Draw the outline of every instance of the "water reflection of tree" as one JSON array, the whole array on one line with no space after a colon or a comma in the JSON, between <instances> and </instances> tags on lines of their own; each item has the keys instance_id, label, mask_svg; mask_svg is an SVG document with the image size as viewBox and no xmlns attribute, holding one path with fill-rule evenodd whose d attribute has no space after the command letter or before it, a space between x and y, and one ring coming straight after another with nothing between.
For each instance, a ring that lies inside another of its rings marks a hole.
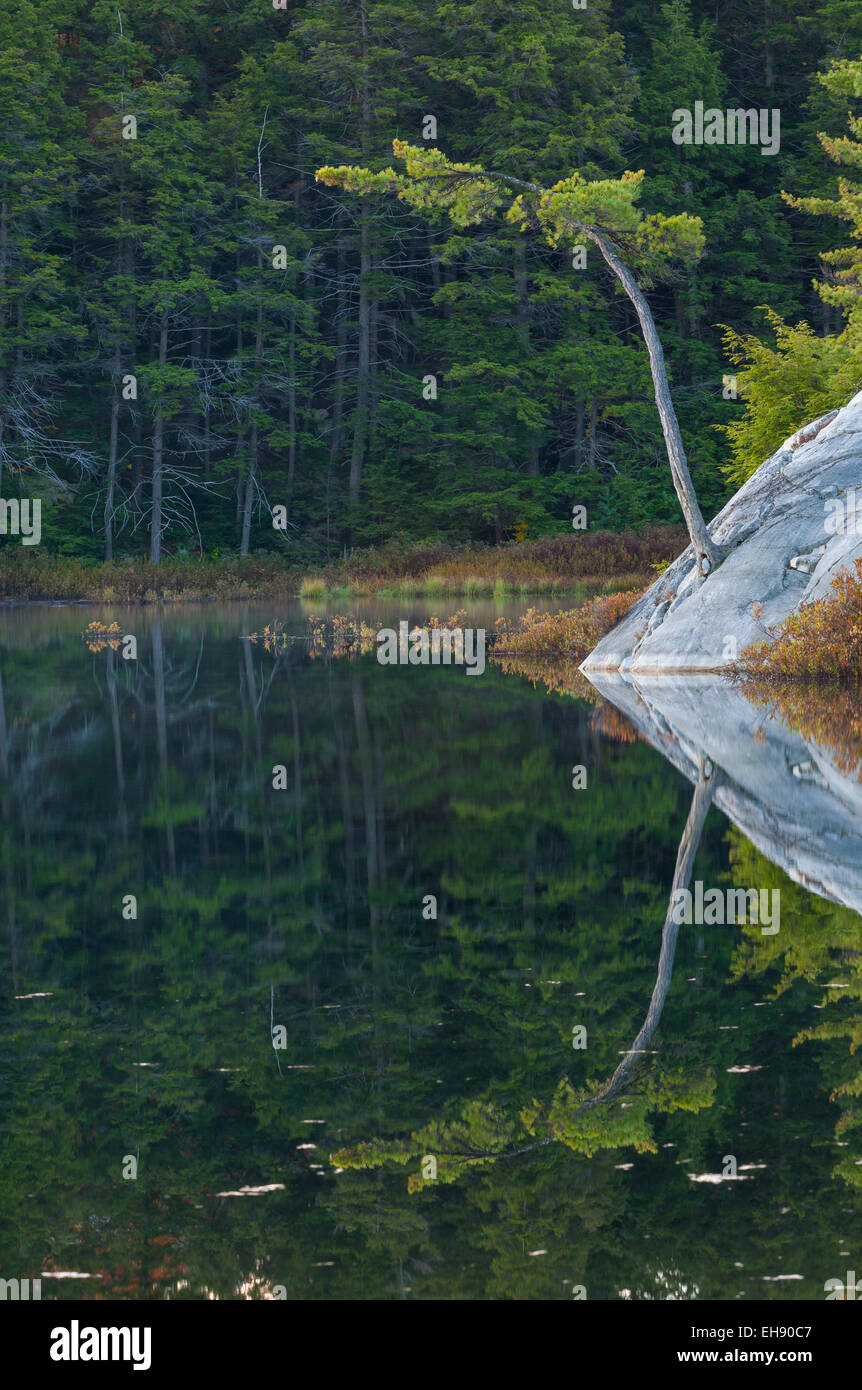
<instances>
[{"instance_id":1,"label":"water reflection of tree","mask_svg":"<svg viewBox=\"0 0 862 1390\"><path fill-rule=\"evenodd\" d=\"M862 1080L858 1057L862 1042L862 917L847 906L813 897L757 851L747 838L734 828L729 834L734 881L741 883L756 882L771 891L777 889L781 895L782 931L776 936L748 934L735 952L731 975L738 980L778 976L769 998L785 1001L791 989L804 989L821 1020L798 1029L792 1039L794 1048L821 1043L815 1055L831 1102L839 1108L835 1128L836 1142L848 1152L840 1154L834 1172L855 1187L862 1187L862 1114L859 1109Z\"/></svg>"},{"instance_id":2,"label":"water reflection of tree","mask_svg":"<svg viewBox=\"0 0 862 1390\"><path fill-rule=\"evenodd\" d=\"M638 1152L655 1151L649 1120L650 1111L698 1110L713 1103L714 1083L710 1073L701 1069L689 1074L658 1062L644 1066L643 1059L657 1031L670 988L680 923L673 909L680 891L688 888L708 812L721 777L708 761L702 759L689 813L680 840L668 908L662 930L656 981L643 1024L610 1078L601 1085L575 1087L566 1076L562 1079L550 1104L534 1101L521 1110L518 1123L495 1106L473 1101L454 1122L433 1122L408 1141L387 1144L377 1140L340 1150L332 1160L344 1168L372 1168L390 1159L403 1164L419 1156L434 1161L409 1179L408 1190L417 1191L429 1183L453 1181L471 1167L518 1156L558 1140L588 1157L600 1149L633 1146ZM533 1143L518 1143L518 1133L538 1136ZM630 1099L618 1104L625 1093Z\"/></svg>"},{"instance_id":3,"label":"water reflection of tree","mask_svg":"<svg viewBox=\"0 0 862 1390\"><path fill-rule=\"evenodd\" d=\"M862 1163L857 1152L862 1131L859 1100L862 1095L862 1072L852 1059L862 1044L862 921L853 910L824 902L820 916L812 917L808 895L758 853L742 835L733 836L737 874L748 872L748 880L781 888L783 917L795 923L792 937L784 933L781 940L750 938L736 958L734 977L757 976L778 965L782 974L773 996L778 999L797 981L827 985L818 1006L830 1014L824 1021L799 1030L792 1044L847 1041L844 1055L832 1048L821 1056L831 1100L841 1108L836 1127L836 1142L852 1151L841 1156L835 1170L846 1182L862 1188ZM823 749L838 772L862 782L862 712L858 686L805 680L743 680L738 683L745 697L798 734L817 751Z\"/></svg>"},{"instance_id":4,"label":"water reflection of tree","mask_svg":"<svg viewBox=\"0 0 862 1390\"><path fill-rule=\"evenodd\" d=\"M670 1116L649 1136L651 1117L669 1115L690 1080L721 1064L720 1038L758 1039L766 1011L749 1009L739 1034L715 1034L724 974L706 975L696 1011L674 990L664 1017L691 1019L692 1036L643 1058L615 1099L578 1115L577 1145L549 1141L554 1084L571 1049L572 990L585 990L592 1059L609 1076L616 1044L635 1038L655 974L648 928L664 911L656 879L671 875L681 787L644 743L598 743L590 708L487 671L478 703L471 682L434 672L435 686L394 670L382 682L374 662L310 663L298 649L278 660L215 629L201 648L172 631L171 616L162 621L163 715L151 647L142 642L139 666L65 642L33 655L4 653L9 812L1 827L5 932L0 940L7 990L0 995L0 1252L102 1272L107 1296L161 1296L186 1277L191 1297L211 1288L226 1298L252 1276L287 1285L290 1297L419 1296L558 1296L564 1278L580 1278L587 1262L636 1289L650 1248L640 1243L644 1197L612 1171L617 1149L640 1138L683 1137ZM440 1149L459 1111L466 1116L447 1146L457 1153L491 1153L472 1180L408 1196L401 1162L321 1178L309 1165L370 1130L388 1151L434 1116ZM804 1135L830 1129L821 1111L806 1111L815 1065L804 1058L788 1084L804 1152L788 1169L786 1203L807 1217L805 1246L834 1240L846 1217ZM742 1208L705 1237L701 1224L681 1259L702 1287L724 1292L721 1258L731 1244L742 1260L778 1248L777 1237L750 1228ZM650 1229L676 1249L688 1185L680 1168L678 1183L649 1184ZM710 1109L686 1116L685 1153L698 1162L716 1149ZM217 1201L216 1192L276 1180L287 1191L249 1202ZM290 1041L279 1073L270 1039L270 993ZM141 1146L138 1184L118 1181L119 1158ZM590 799L570 790L571 762L590 763ZM531 1095L550 1097L530 1134L520 1113ZM139 921L120 921L121 894L139 886ZM420 920L422 893L438 890L439 921ZM766 1107L773 1099L766 1071L745 1081ZM726 1109L738 1101L738 1077L718 1077ZM271 767L287 764L288 790L272 794ZM43 777L35 812L22 792ZM713 866L716 842L707 829L701 852ZM497 1152L530 1147L521 1159L498 1163ZM572 1122L571 1103L558 1101L560 1129ZM12 994L53 990L49 998L17 1002ZM540 1244L553 1252L543 1261L524 1256ZM622 1275L618 1230L629 1231ZM587 1100L606 1082L578 1085ZM805 1024L789 1001L793 1029ZM325 1116L320 1132L302 1121Z\"/></svg>"}]
</instances>

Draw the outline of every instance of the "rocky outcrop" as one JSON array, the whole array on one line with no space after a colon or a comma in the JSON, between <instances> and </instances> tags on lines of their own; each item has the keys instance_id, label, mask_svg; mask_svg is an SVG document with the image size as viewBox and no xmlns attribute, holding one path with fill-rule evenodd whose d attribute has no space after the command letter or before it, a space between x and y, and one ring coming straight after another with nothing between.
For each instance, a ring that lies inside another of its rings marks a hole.
<instances>
[{"instance_id":1,"label":"rocky outcrop","mask_svg":"<svg viewBox=\"0 0 862 1390\"><path fill-rule=\"evenodd\" d=\"M596 672L589 677L601 694L619 708L654 747L695 784L705 760L719 773L713 801L765 856L782 868L795 881L819 895L862 912L862 838L858 835L862 808L862 783L837 765L829 751L791 731L774 713L767 716L720 676L694 676L684 681Z\"/></svg>"},{"instance_id":2,"label":"rocky outcrop","mask_svg":"<svg viewBox=\"0 0 862 1390\"><path fill-rule=\"evenodd\" d=\"M862 391L845 406L798 430L758 469L710 524L710 537L726 552L719 566L703 580L697 573L691 546L659 577L623 621L595 647L580 668L586 674L607 669L640 674L715 672L731 663L750 643L766 636L766 628L779 624L803 604L825 595L835 574L862 556ZM838 532L844 499L848 500L846 525ZM854 488L860 488L858 516L853 510Z\"/></svg>"}]
</instances>

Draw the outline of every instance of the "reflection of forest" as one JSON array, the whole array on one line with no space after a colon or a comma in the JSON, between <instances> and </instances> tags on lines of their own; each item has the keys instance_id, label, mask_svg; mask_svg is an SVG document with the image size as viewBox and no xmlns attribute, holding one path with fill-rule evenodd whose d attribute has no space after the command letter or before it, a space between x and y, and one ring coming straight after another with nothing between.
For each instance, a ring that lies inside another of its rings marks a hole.
<instances>
[{"instance_id":1,"label":"reflection of forest","mask_svg":"<svg viewBox=\"0 0 862 1390\"><path fill-rule=\"evenodd\" d=\"M596 1298L696 1286L700 1297L809 1294L840 1271L852 1189L830 1174L859 1175L850 1041L860 1010L856 915L807 895L732 833L696 792L687 850L675 870L713 881L777 881L788 896L779 937L684 927L674 951L662 926L692 791L644 741L609 736L594 707L489 669L477 694L462 673L380 669L372 657L310 662L299 643L275 657L237 636L260 628L213 611L206 619L146 614L136 664L62 636L52 615L0 656L2 1010L0 1263L5 1273L73 1268L102 1278L57 1288L61 1296L261 1296L280 1283L291 1297L564 1297L575 1282ZM730 1189L692 1183L686 1174L719 1170L726 1153L765 1168ZM414 1181L424 1154L439 1154L438 1182ZM286 1189L234 1200L212 1194L275 1183ZM336 1173L328 1155L344 1151L363 1166ZM273 1054L269 999L288 1046ZM138 1181L122 1181L124 1155L140 1155ZM572 790L572 764L588 767L588 790ZM798 1285L763 1284L781 1271L805 1275ZM588 1028L588 1050L571 1049L575 1024ZM578 1111L617 1075L613 1096ZM424 895L437 896L437 920L422 919ZM137 921L122 917L126 894L137 895ZM273 790L273 767L286 768L286 790Z\"/></svg>"}]
</instances>

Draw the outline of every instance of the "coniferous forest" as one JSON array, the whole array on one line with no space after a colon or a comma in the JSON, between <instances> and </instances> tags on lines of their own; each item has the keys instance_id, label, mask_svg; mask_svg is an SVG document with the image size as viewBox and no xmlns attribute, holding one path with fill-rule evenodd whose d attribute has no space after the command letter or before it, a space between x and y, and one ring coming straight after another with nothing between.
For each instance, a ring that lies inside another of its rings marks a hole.
<instances>
[{"instance_id":1,"label":"coniferous forest","mask_svg":"<svg viewBox=\"0 0 862 1390\"><path fill-rule=\"evenodd\" d=\"M266 550L306 569L384 542L504 543L570 533L573 504L586 506L591 530L679 521L642 338L633 307L593 250L580 267L565 241L554 247L498 218L465 228L381 194L363 197L314 179L320 166L389 167L395 138L550 186L576 171L589 182L644 169L643 210L702 219L705 254L647 289L665 352L674 402L699 500L708 517L732 491L732 438L746 407L728 351L806 323L815 339L835 338L841 311L816 291L830 270L818 257L847 235L836 216L814 217L781 195L833 199L841 173L817 134L846 134L848 96L815 78L862 52L862 7L842 0L668 0L593 0L577 10L566 0L424 0L125 0L0 0L0 493L42 499L42 552L91 559L240 556ZM696 104L780 110L780 147L680 145L671 140L672 111Z\"/></svg>"},{"instance_id":2,"label":"coniferous forest","mask_svg":"<svg viewBox=\"0 0 862 1390\"><path fill-rule=\"evenodd\" d=\"M241 1376L284 1363L290 1312L240 1324L225 1305L283 1301L568 1302L570 1324L599 1344L609 1368L662 1371L729 1336L721 1360L809 1360L823 1381L842 1347L826 1302L862 1299L862 702L862 0L0 0L0 1300L19 1303L10 1344L45 1364L107 1360Z\"/></svg>"}]
</instances>

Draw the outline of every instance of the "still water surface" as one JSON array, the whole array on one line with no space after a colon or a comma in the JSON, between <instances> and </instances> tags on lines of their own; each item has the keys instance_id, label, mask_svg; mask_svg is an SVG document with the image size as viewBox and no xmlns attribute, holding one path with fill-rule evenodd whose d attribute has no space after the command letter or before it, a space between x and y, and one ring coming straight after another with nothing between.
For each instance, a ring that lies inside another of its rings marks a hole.
<instances>
[{"instance_id":1,"label":"still water surface","mask_svg":"<svg viewBox=\"0 0 862 1390\"><path fill-rule=\"evenodd\" d=\"M118 1298L472 1299L823 1298L823 1283L861 1265L862 1145L854 1112L862 987L860 916L793 883L713 804L703 826L693 874L707 885L780 887L782 930L774 937L745 926L681 926L659 1027L616 1095L578 1117L577 1104L600 1093L641 1029L653 989L679 843L692 803L692 783L616 711L499 671L380 667L373 656L312 660L301 641L277 656L242 639L278 615L299 636L306 616L297 604L162 611L42 607L0 611L0 1025L0 1276L43 1279L43 1298ZM138 637L137 662L81 637L94 616ZM466 623L490 626L502 608L471 605ZM377 605L372 616L388 622L415 615ZM573 789L574 766L586 767L587 788Z\"/></svg>"}]
</instances>

